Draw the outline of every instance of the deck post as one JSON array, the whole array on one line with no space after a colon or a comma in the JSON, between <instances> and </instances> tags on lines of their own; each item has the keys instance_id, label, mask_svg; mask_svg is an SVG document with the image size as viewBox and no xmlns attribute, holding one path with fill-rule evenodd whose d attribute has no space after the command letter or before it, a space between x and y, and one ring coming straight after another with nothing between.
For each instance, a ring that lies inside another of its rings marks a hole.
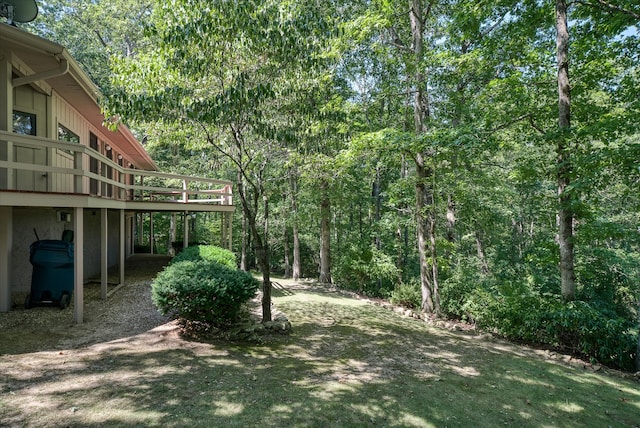
<instances>
[{"instance_id":1,"label":"deck post","mask_svg":"<svg viewBox=\"0 0 640 428\"><path fill-rule=\"evenodd\" d=\"M183 232L183 249L188 247L189 245L189 213L188 211L184 211L183 216L184 221L183 222L184 231Z\"/></svg>"},{"instance_id":2,"label":"deck post","mask_svg":"<svg viewBox=\"0 0 640 428\"><path fill-rule=\"evenodd\" d=\"M125 213L123 209L119 210L120 223L119 221L120 231L120 237L119 241L120 245L119 254L119 284L122 285L124 284L125 267L126 242L125 229L126 224L125 219Z\"/></svg>"},{"instance_id":3,"label":"deck post","mask_svg":"<svg viewBox=\"0 0 640 428\"><path fill-rule=\"evenodd\" d=\"M11 266L13 239L13 207L0 207L0 312L8 312L11 308Z\"/></svg>"},{"instance_id":4,"label":"deck post","mask_svg":"<svg viewBox=\"0 0 640 428\"><path fill-rule=\"evenodd\" d=\"M228 250L232 251L233 249L232 242L233 244L232 228L233 230L233 212L229 212L228 214L227 212L227 222L228 230L227 234L228 242Z\"/></svg>"},{"instance_id":5,"label":"deck post","mask_svg":"<svg viewBox=\"0 0 640 428\"><path fill-rule=\"evenodd\" d=\"M79 174L75 174L73 182L73 188L75 193L84 193L83 175ZM83 162L83 151L75 151L74 154L74 169L81 171L85 170L84 169Z\"/></svg>"},{"instance_id":6,"label":"deck post","mask_svg":"<svg viewBox=\"0 0 640 428\"><path fill-rule=\"evenodd\" d=\"M83 266L84 259L83 255L84 251L84 209L80 207L76 207L74 210L74 241L75 241L74 256L74 322L78 324L83 323L84 297L83 292L84 271Z\"/></svg>"},{"instance_id":7,"label":"deck post","mask_svg":"<svg viewBox=\"0 0 640 428\"><path fill-rule=\"evenodd\" d=\"M154 254L154 231L153 212L149 212L149 218L150 216L149 225L149 234L150 254Z\"/></svg>"},{"instance_id":8,"label":"deck post","mask_svg":"<svg viewBox=\"0 0 640 428\"><path fill-rule=\"evenodd\" d=\"M12 75L12 65L10 61L10 57L0 51L0 100L4 100L0 104L0 130L11 132L13 131L13 98ZM0 188L14 190L13 176L13 172L11 168L0 168ZM11 141L0 141L0 160L5 160L10 162L14 161L14 156L12 148L13 144Z\"/></svg>"},{"instance_id":9,"label":"deck post","mask_svg":"<svg viewBox=\"0 0 640 428\"><path fill-rule=\"evenodd\" d=\"M105 208L101 208L101 220L100 224L101 234L100 246L101 250L101 296L102 300L107 300L108 284L108 210Z\"/></svg>"}]
</instances>

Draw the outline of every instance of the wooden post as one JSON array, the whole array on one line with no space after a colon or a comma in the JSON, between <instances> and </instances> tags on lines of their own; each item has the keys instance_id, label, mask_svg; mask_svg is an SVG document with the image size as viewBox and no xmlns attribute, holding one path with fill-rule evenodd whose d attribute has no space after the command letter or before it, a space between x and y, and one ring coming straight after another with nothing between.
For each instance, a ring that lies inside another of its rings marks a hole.
<instances>
[{"instance_id":1,"label":"wooden post","mask_svg":"<svg viewBox=\"0 0 640 428\"><path fill-rule=\"evenodd\" d=\"M73 183L75 193L85 193L84 191L83 174L74 174L74 178ZM80 151L74 151L74 169L79 170L84 170L83 161L83 153Z\"/></svg>"},{"instance_id":2,"label":"wooden post","mask_svg":"<svg viewBox=\"0 0 640 428\"><path fill-rule=\"evenodd\" d=\"M100 222L101 237L100 245L101 251L101 296L102 300L107 300L108 284L108 210L105 208L101 208L101 224Z\"/></svg>"},{"instance_id":3,"label":"wooden post","mask_svg":"<svg viewBox=\"0 0 640 428\"><path fill-rule=\"evenodd\" d=\"M149 220L150 227L149 233L150 235L149 239L150 249L150 254L154 254L154 229L153 216L153 212L149 212L150 222Z\"/></svg>"},{"instance_id":4,"label":"wooden post","mask_svg":"<svg viewBox=\"0 0 640 428\"><path fill-rule=\"evenodd\" d=\"M0 207L0 312L8 312L11 308L11 266L13 237L13 207Z\"/></svg>"},{"instance_id":5,"label":"wooden post","mask_svg":"<svg viewBox=\"0 0 640 428\"><path fill-rule=\"evenodd\" d=\"M229 212L228 214L227 212L227 222L228 230L227 234L228 244L228 250L232 251L233 247L232 246L233 241L232 237L233 237L232 233L233 223L233 212Z\"/></svg>"},{"instance_id":6,"label":"wooden post","mask_svg":"<svg viewBox=\"0 0 640 428\"><path fill-rule=\"evenodd\" d=\"M180 202L186 203L184 204L188 203L188 195L187 191L188 187L188 183L187 180L183 180L182 182L183 188L182 197L182 201Z\"/></svg>"},{"instance_id":7,"label":"wooden post","mask_svg":"<svg viewBox=\"0 0 640 428\"><path fill-rule=\"evenodd\" d=\"M83 293L83 288L84 272L83 268L84 236L84 209L77 206L74 210L74 256L74 319L75 323L79 324L83 323L84 298Z\"/></svg>"},{"instance_id":8,"label":"wooden post","mask_svg":"<svg viewBox=\"0 0 640 428\"><path fill-rule=\"evenodd\" d=\"M120 213L120 223L119 221L120 229L120 237L119 244L120 242L119 251L119 284L124 285L125 267L126 242L125 229L126 224L125 219L125 212L121 208Z\"/></svg>"},{"instance_id":9,"label":"wooden post","mask_svg":"<svg viewBox=\"0 0 640 428\"><path fill-rule=\"evenodd\" d=\"M189 213L188 211L184 211L183 216L184 221L183 222L184 231L183 232L183 249L188 247L189 246L188 241L189 243Z\"/></svg>"},{"instance_id":10,"label":"wooden post","mask_svg":"<svg viewBox=\"0 0 640 428\"><path fill-rule=\"evenodd\" d=\"M12 66L9 54L4 54L0 51L0 100L4 100L0 105L0 130L11 132L13 129L13 105ZM14 189L13 176L13 170L9 168L0 168L0 188L10 189ZM13 143L10 141L0 141L0 160L13 161Z\"/></svg>"}]
</instances>

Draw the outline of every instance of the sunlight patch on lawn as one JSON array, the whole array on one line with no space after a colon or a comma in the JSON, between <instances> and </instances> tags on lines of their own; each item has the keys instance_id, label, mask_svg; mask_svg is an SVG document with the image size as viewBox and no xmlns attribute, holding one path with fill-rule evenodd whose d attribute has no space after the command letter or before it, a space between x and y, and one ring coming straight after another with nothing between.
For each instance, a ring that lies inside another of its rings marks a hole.
<instances>
[{"instance_id":1,"label":"sunlight patch on lawn","mask_svg":"<svg viewBox=\"0 0 640 428\"><path fill-rule=\"evenodd\" d=\"M549 403L548 406L559 410L566 413L579 413L584 411L585 409L584 407L575 403L567 401L562 402L558 401L554 403Z\"/></svg>"},{"instance_id":2,"label":"sunlight patch on lawn","mask_svg":"<svg viewBox=\"0 0 640 428\"><path fill-rule=\"evenodd\" d=\"M214 416L226 417L230 417L234 416L239 415L244 411L244 406L239 403L235 403L223 400L219 400L212 402L216 407L213 411Z\"/></svg>"},{"instance_id":3,"label":"sunlight patch on lawn","mask_svg":"<svg viewBox=\"0 0 640 428\"><path fill-rule=\"evenodd\" d=\"M507 374L502 377L506 380L512 382L517 382L525 385L540 386L546 388L550 388L548 389L552 390L556 387L549 382L542 381L532 376L527 377L510 374Z\"/></svg>"},{"instance_id":4,"label":"sunlight patch on lawn","mask_svg":"<svg viewBox=\"0 0 640 428\"><path fill-rule=\"evenodd\" d=\"M398 426L407 427L432 428L436 428L436 425L435 425L416 415L405 413L392 425Z\"/></svg>"},{"instance_id":5,"label":"sunlight patch on lawn","mask_svg":"<svg viewBox=\"0 0 640 428\"><path fill-rule=\"evenodd\" d=\"M452 366L451 368L453 372L461 376L466 377L477 377L481 375L481 374L477 369L473 367L467 366L462 367Z\"/></svg>"},{"instance_id":6,"label":"sunlight patch on lawn","mask_svg":"<svg viewBox=\"0 0 640 428\"><path fill-rule=\"evenodd\" d=\"M291 414L293 413L293 409L289 406L285 406L285 405L280 404L278 405L274 405L272 408L272 413L283 414Z\"/></svg>"},{"instance_id":7,"label":"sunlight patch on lawn","mask_svg":"<svg viewBox=\"0 0 640 428\"><path fill-rule=\"evenodd\" d=\"M73 419L78 418L79 420L73 424L89 426L99 424L117 425L119 422L125 425L146 425L146 426L159 424L166 415L165 413L154 411L144 411L133 407L128 409L111 407L102 409L98 407L85 414L83 409L78 409L72 408L68 410L70 418L73 414Z\"/></svg>"},{"instance_id":8,"label":"sunlight patch on lawn","mask_svg":"<svg viewBox=\"0 0 640 428\"><path fill-rule=\"evenodd\" d=\"M315 391L310 391L309 394L310 396L320 400L330 401L345 394L352 394L357 393L358 389L361 385L359 382L357 384L351 383L345 383L338 381L329 381L320 386L323 388Z\"/></svg>"}]
</instances>

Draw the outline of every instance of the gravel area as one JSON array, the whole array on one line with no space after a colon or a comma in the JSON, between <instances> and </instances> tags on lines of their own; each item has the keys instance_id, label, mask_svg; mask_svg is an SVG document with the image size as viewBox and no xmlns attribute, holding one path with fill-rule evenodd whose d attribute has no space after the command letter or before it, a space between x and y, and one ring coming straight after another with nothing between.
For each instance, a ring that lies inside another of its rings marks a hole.
<instances>
[{"instance_id":1,"label":"gravel area","mask_svg":"<svg viewBox=\"0 0 640 428\"><path fill-rule=\"evenodd\" d=\"M15 354L76 348L113 340L142 333L168 322L168 318L159 314L151 301L150 285L153 278L169 261L169 257L137 255L128 260L125 269L125 284L121 287L116 287L117 271L109 272L109 286L110 298L101 301L99 281L89 281L84 286L84 319L82 324L75 324L73 318L73 302L68 308L61 310L57 307L38 307L27 310L21 305L16 305L9 313L0 313L0 355ZM13 301L23 301L25 296L19 296Z\"/></svg>"}]
</instances>

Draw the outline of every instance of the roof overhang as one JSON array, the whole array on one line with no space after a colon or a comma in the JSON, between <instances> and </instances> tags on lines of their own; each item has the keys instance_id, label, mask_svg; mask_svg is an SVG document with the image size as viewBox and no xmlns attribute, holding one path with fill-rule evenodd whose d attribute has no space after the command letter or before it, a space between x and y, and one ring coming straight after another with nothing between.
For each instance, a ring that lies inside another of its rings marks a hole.
<instances>
[{"instance_id":1,"label":"roof overhang","mask_svg":"<svg viewBox=\"0 0 640 428\"><path fill-rule=\"evenodd\" d=\"M105 119L99 102L101 95L97 87L63 46L4 23L0 23L0 50L9 51L21 66L16 69L17 73L23 74L16 79L19 84L31 75L37 78L40 74L38 82L45 83L33 86L42 92L54 91L80 113L89 122L97 129L101 131L113 146L137 168L144 170L157 170L156 165L140 143L126 126L120 124L115 132L104 126ZM28 84L37 83L28 81Z\"/></svg>"}]
</instances>

